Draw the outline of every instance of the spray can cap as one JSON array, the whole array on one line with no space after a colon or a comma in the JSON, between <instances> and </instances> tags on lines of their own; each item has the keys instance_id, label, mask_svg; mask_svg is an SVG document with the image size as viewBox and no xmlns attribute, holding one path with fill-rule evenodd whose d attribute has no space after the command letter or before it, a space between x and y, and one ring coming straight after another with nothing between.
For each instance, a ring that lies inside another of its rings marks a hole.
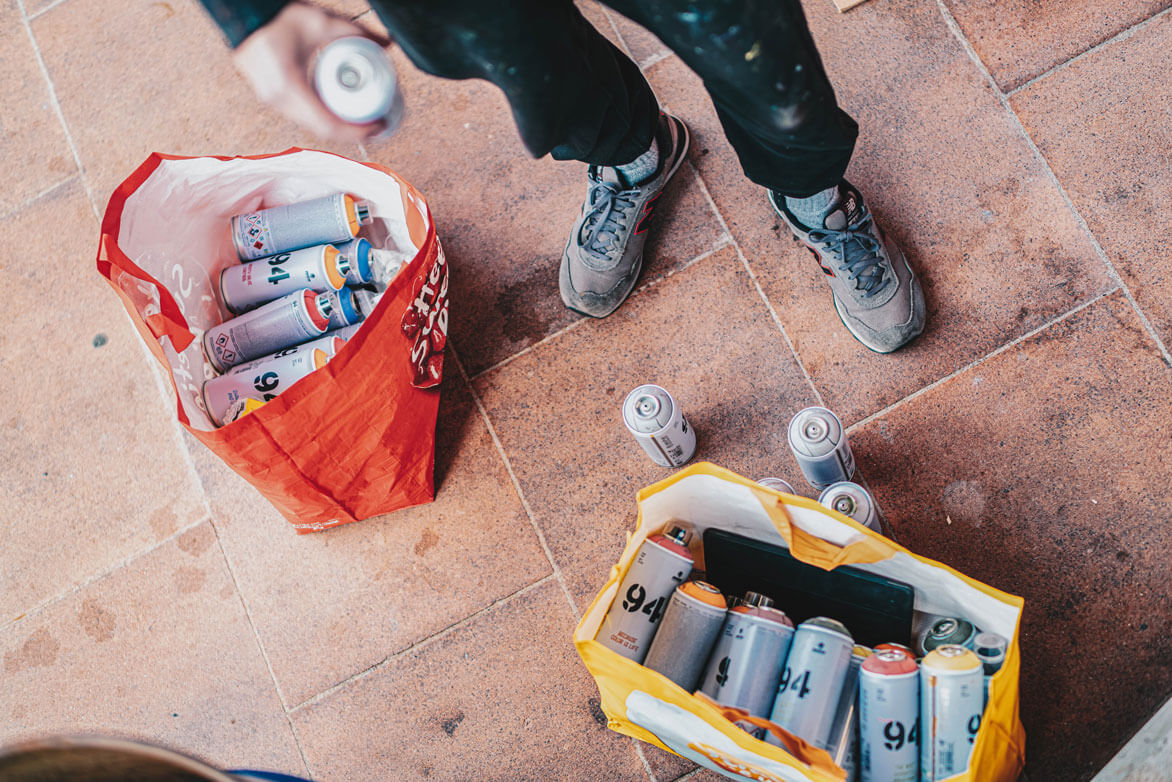
<instances>
[{"instance_id":1,"label":"spray can cap","mask_svg":"<svg viewBox=\"0 0 1172 782\"><path fill-rule=\"evenodd\" d=\"M773 599L769 597L754 591L747 591L742 599L741 603L744 605L767 607L771 607L774 603Z\"/></svg>"},{"instance_id":2,"label":"spray can cap","mask_svg":"<svg viewBox=\"0 0 1172 782\"><path fill-rule=\"evenodd\" d=\"M690 532L686 528L674 524L667 527L664 536L682 545L686 545L691 536Z\"/></svg>"}]
</instances>

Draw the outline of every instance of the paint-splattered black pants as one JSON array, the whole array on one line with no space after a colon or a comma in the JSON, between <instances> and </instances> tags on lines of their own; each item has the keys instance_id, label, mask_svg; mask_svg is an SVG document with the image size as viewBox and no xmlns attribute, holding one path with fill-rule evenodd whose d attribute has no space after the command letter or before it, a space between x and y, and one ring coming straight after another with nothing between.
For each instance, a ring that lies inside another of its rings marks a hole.
<instances>
[{"instance_id":1,"label":"paint-splattered black pants","mask_svg":"<svg viewBox=\"0 0 1172 782\"><path fill-rule=\"evenodd\" d=\"M375 0L372 4L396 40L417 66L435 75L454 79L484 78L498 85L507 95L524 143L533 155L608 165L630 162L651 144L659 104L637 66L586 21L570 0ZM607 4L652 31L703 79L727 136L750 180L792 196L806 196L837 183L845 171L857 137L857 124L839 108L797 0L604 0Z\"/></svg>"}]
</instances>

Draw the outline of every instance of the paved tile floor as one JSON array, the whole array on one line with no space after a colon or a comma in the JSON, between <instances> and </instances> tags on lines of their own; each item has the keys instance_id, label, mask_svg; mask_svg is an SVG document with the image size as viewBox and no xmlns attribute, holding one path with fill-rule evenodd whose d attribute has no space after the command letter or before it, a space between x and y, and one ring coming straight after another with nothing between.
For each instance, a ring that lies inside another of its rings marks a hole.
<instances>
[{"instance_id":1,"label":"paved tile floor","mask_svg":"<svg viewBox=\"0 0 1172 782\"><path fill-rule=\"evenodd\" d=\"M670 387L699 432L699 456L749 475L774 474L801 483L783 434L790 415L811 402L831 405L847 422L864 475L903 542L1024 598L1022 705L1030 780L1089 780L1172 694L1171 535L1172 500L1169 240L1172 17L1164 0L1097 0L1093 3L874 0L843 16L826 0L804 2L838 95L864 129L849 175L921 272L931 318L923 338L893 357L872 355L844 333L808 255L786 239L758 189L745 181L697 79L651 35L598 5L584 5L588 18L638 60L663 102L693 127L691 159L670 187L639 290L613 318L588 322L563 309L556 291L556 261L584 190L583 166L525 158L503 98L483 83L448 83L419 74L399 56L409 121L391 142L337 151L393 166L429 197L453 267L452 355L438 428L436 503L324 533L299 538L260 496L175 425L169 404L117 300L93 271L99 216L113 187L150 152L249 154L320 143L252 101L211 23L192 1L6 0L0 4L0 149L6 162L0 283L12 293L0 333L2 544L0 556L0 741L58 731L116 731L187 749L223 766L253 765L327 780L452 779L712 779L676 758L605 731L596 691L568 641L574 623L620 550L637 489L664 476L627 438L616 411L627 389L648 380ZM1134 744L1115 766L1166 780ZM362 4L345 0L330 5L377 26ZM1168 743L1151 727L1144 746Z\"/></svg>"}]
</instances>

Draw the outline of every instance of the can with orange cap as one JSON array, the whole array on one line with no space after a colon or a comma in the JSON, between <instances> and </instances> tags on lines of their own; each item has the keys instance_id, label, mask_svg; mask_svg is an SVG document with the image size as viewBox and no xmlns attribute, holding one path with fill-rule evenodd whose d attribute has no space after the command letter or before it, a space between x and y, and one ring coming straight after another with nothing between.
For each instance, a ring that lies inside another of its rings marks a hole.
<instances>
[{"instance_id":1,"label":"can with orange cap","mask_svg":"<svg viewBox=\"0 0 1172 782\"><path fill-rule=\"evenodd\" d=\"M660 625L652 641L644 662L645 666L662 674L689 692L695 690L704 671L705 663L725 621L727 603L719 589L703 581L694 580L683 583L675 589Z\"/></svg>"},{"instance_id":2,"label":"can with orange cap","mask_svg":"<svg viewBox=\"0 0 1172 782\"><path fill-rule=\"evenodd\" d=\"M271 355L232 368L230 372L206 381L203 386L203 398L206 410L217 426L222 426L232 421L247 409L248 400L258 403L270 401L299 380L325 365L345 342L341 338L329 337L283 350Z\"/></svg>"},{"instance_id":3,"label":"can with orange cap","mask_svg":"<svg viewBox=\"0 0 1172 782\"><path fill-rule=\"evenodd\" d=\"M345 285L350 262L333 245L325 244L278 254L261 260L228 266L220 273L220 293L224 304L229 311L238 314L297 290L305 288L324 293L337 291Z\"/></svg>"},{"instance_id":4,"label":"can with orange cap","mask_svg":"<svg viewBox=\"0 0 1172 782\"><path fill-rule=\"evenodd\" d=\"M920 754L920 782L933 782L951 777L967 769L984 710L984 680L982 662L973 651L955 644L945 644L931 651L924 657L920 670L920 719L921 731Z\"/></svg>"},{"instance_id":5,"label":"can with orange cap","mask_svg":"<svg viewBox=\"0 0 1172 782\"><path fill-rule=\"evenodd\" d=\"M356 236L361 226L371 222L372 217L369 203L344 193L337 193L329 196L237 215L231 218L231 237L238 255L242 261L250 261L281 253L317 245L350 241Z\"/></svg>"}]
</instances>

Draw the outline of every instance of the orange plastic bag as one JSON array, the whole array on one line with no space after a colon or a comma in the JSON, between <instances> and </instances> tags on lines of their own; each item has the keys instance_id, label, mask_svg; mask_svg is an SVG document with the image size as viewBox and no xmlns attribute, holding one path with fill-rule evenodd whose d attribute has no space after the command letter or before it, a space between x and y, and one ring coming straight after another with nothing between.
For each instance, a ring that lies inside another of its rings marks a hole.
<instances>
[{"instance_id":1,"label":"orange plastic bag","mask_svg":"<svg viewBox=\"0 0 1172 782\"><path fill-rule=\"evenodd\" d=\"M388 169L320 151L291 149L279 154L237 158L152 155L112 194L103 221L96 266L120 296L134 324L171 381L177 397L177 416L182 425L270 500L299 533L317 531L432 500L435 428L447 327L447 267L426 202L414 188ZM374 246L399 252L406 262L360 329L325 367L315 371L257 410L217 430L204 409L200 388L214 374L201 349L202 331L229 317L218 301L216 281L222 268L237 262L228 231L231 215L347 191L372 203L376 223L361 232Z\"/></svg>"}]
</instances>

